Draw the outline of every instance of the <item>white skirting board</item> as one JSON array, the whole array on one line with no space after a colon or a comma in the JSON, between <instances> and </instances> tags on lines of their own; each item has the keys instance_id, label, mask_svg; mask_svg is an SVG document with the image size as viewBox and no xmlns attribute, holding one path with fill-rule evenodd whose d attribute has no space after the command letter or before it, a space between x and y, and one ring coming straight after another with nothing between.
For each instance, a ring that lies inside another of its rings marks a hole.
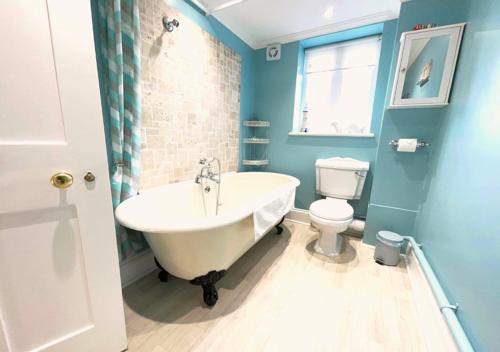
<instances>
[{"instance_id":1,"label":"white skirting board","mask_svg":"<svg viewBox=\"0 0 500 352\"><path fill-rule=\"evenodd\" d=\"M405 257L406 265L410 281L415 310L420 331L426 344L427 351L436 351L459 352L456 345L445 321L442 316L437 302L435 299L430 286L421 267L419 262L410 246Z\"/></svg>"},{"instance_id":2,"label":"white skirting board","mask_svg":"<svg viewBox=\"0 0 500 352\"><path fill-rule=\"evenodd\" d=\"M127 286L141 278L156 269L156 265L154 261L154 256L151 250L148 250L144 252L130 258L121 263L120 264L120 271L122 287L123 288Z\"/></svg>"},{"instance_id":3,"label":"white skirting board","mask_svg":"<svg viewBox=\"0 0 500 352\"><path fill-rule=\"evenodd\" d=\"M285 218L293 222L294 222L305 224L310 224L309 211L307 210L296 208L292 208L292 209L289 213L285 215Z\"/></svg>"}]
</instances>

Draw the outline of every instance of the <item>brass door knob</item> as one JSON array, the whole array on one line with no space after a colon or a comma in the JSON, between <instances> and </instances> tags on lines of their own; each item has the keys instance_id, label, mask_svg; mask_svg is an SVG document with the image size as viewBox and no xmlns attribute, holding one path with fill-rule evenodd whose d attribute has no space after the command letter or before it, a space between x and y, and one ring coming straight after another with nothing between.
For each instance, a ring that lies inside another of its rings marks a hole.
<instances>
[{"instance_id":1,"label":"brass door knob","mask_svg":"<svg viewBox=\"0 0 500 352\"><path fill-rule=\"evenodd\" d=\"M73 176L70 174L66 172L58 172L52 176L50 180L52 185L57 188L61 189L65 189L69 187L73 184Z\"/></svg>"},{"instance_id":2,"label":"brass door knob","mask_svg":"<svg viewBox=\"0 0 500 352\"><path fill-rule=\"evenodd\" d=\"M95 180L95 175L91 172L90 171L85 174L84 179L87 182L94 182Z\"/></svg>"}]
</instances>

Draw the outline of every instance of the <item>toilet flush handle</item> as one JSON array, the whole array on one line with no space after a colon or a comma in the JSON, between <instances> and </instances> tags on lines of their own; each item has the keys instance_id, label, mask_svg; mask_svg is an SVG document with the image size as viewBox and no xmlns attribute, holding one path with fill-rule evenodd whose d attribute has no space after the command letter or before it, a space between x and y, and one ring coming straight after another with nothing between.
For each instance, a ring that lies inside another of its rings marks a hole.
<instances>
[{"instance_id":1,"label":"toilet flush handle","mask_svg":"<svg viewBox=\"0 0 500 352\"><path fill-rule=\"evenodd\" d=\"M356 171L355 174L360 177L365 177L367 176L358 171Z\"/></svg>"}]
</instances>

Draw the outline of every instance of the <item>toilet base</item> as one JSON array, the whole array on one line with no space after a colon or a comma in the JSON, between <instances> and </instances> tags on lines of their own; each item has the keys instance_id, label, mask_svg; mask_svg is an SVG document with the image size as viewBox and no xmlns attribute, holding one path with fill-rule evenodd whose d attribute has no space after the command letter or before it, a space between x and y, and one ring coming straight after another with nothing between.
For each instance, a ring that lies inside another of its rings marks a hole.
<instances>
[{"instance_id":1,"label":"toilet base","mask_svg":"<svg viewBox=\"0 0 500 352\"><path fill-rule=\"evenodd\" d=\"M335 257L341 254L344 248L345 240L343 236L337 233L321 233L319 238L316 242L314 249L317 253L326 256L331 257Z\"/></svg>"}]
</instances>

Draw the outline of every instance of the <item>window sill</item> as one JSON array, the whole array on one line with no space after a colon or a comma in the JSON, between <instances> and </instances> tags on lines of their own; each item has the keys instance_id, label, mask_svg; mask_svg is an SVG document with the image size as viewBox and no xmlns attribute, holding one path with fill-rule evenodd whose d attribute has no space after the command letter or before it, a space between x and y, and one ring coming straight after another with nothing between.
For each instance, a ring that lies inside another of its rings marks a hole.
<instances>
[{"instance_id":1,"label":"window sill","mask_svg":"<svg viewBox=\"0 0 500 352\"><path fill-rule=\"evenodd\" d=\"M289 136L311 137L344 137L365 138L373 138L375 134L371 133L359 133L355 134L335 133L320 133L300 132L289 132Z\"/></svg>"}]
</instances>

